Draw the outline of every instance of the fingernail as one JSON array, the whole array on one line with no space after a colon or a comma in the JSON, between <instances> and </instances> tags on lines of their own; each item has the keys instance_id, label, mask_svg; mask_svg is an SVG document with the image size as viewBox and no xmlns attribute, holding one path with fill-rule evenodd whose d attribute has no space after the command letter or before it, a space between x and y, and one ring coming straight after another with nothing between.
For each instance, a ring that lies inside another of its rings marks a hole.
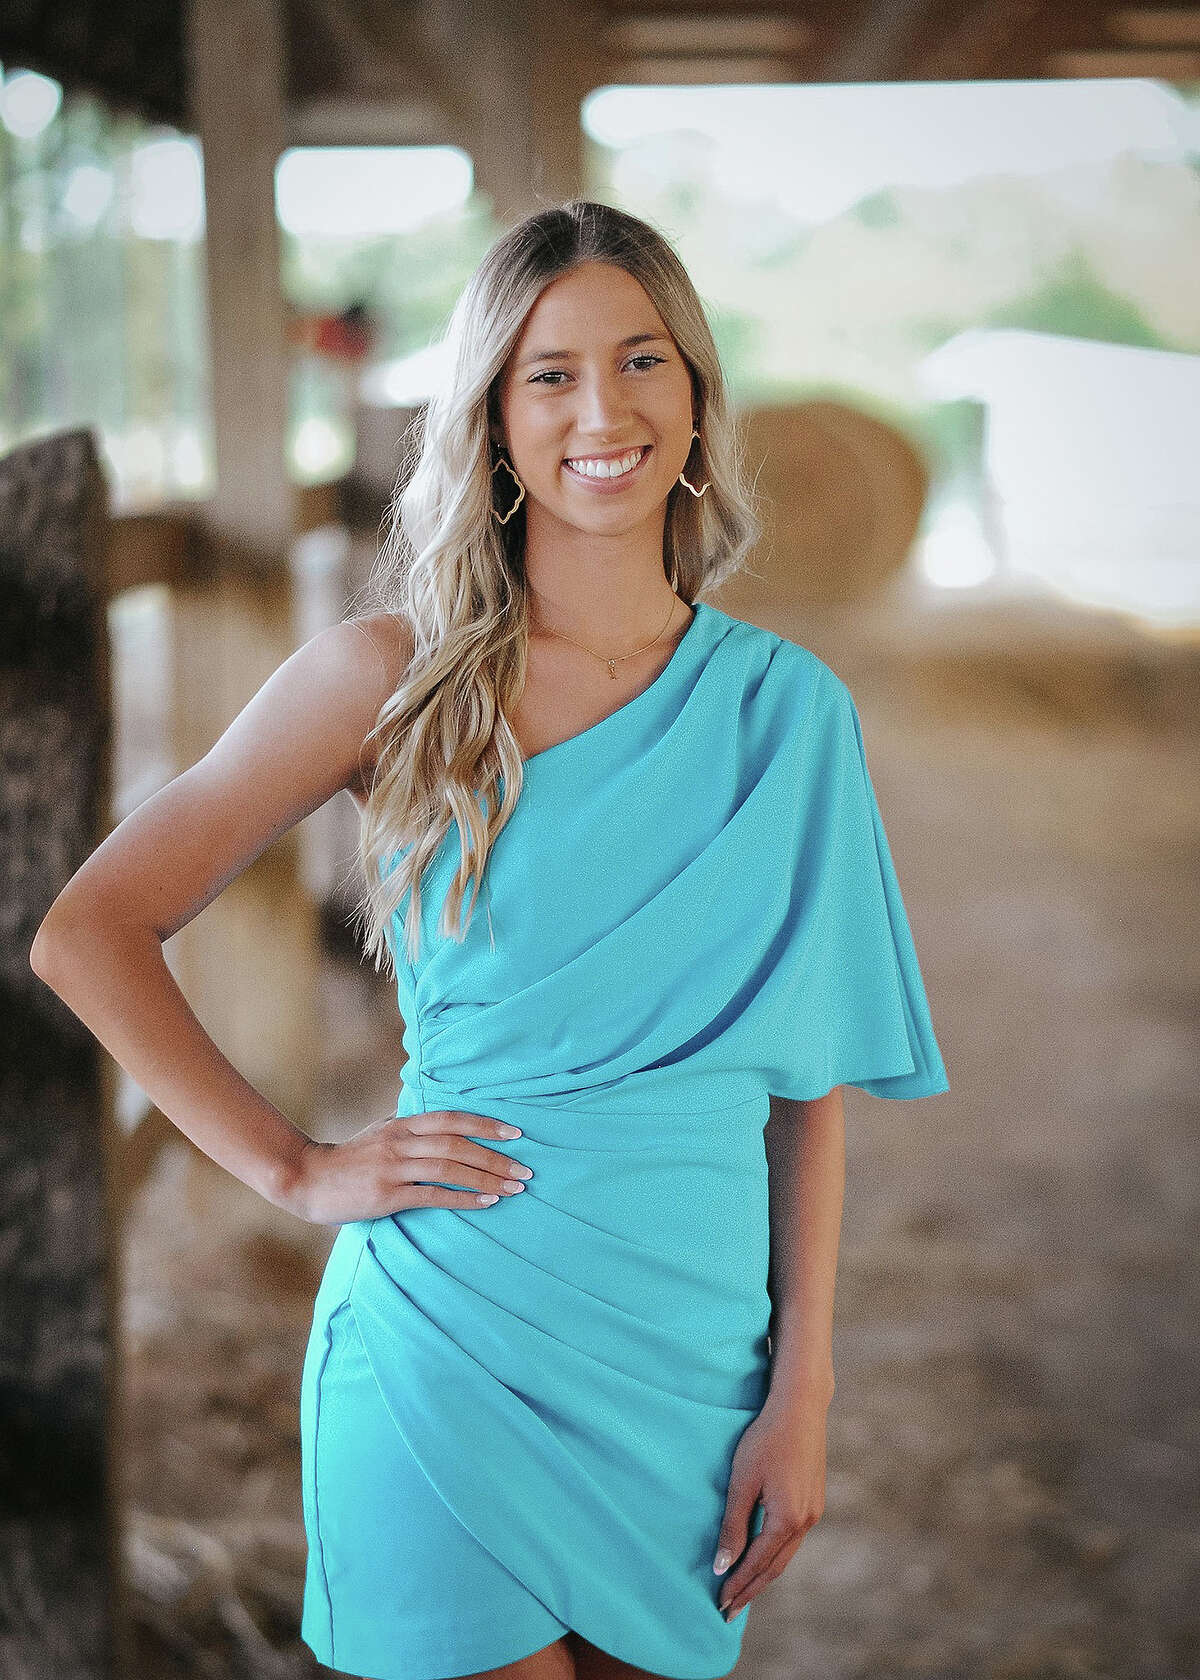
<instances>
[{"instance_id":1,"label":"fingernail","mask_svg":"<svg viewBox=\"0 0 1200 1680\"><path fill-rule=\"evenodd\" d=\"M713 1564L714 1572L719 1575L724 1573L730 1566L732 1562L732 1553L722 1548L716 1554Z\"/></svg>"}]
</instances>

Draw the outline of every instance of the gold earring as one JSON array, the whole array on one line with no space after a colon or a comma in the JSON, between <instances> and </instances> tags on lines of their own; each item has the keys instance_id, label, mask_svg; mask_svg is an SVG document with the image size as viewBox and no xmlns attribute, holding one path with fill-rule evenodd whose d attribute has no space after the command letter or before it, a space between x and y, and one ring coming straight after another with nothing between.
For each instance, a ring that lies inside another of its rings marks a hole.
<instances>
[{"instance_id":1,"label":"gold earring","mask_svg":"<svg viewBox=\"0 0 1200 1680\"><path fill-rule=\"evenodd\" d=\"M525 495L525 487L506 456L502 455L493 467L492 472L493 477L498 469L503 466L507 469L518 488L519 493L507 514L501 517L493 504L492 513L501 525L506 524L520 505Z\"/></svg>"},{"instance_id":2,"label":"gold earring","mask_svg":"<svg viewBox=\"0 0 1200 1680\"><path fill-rule=\"evenodd\" d=\"M697 499L703 495L710 486L710 482L706 481L701 489L697 490L687 479L681 470L678 481L684 485ZM692 439L699 439L700 433L694 429L692 433Z\"/></svg>"}]
</instances>

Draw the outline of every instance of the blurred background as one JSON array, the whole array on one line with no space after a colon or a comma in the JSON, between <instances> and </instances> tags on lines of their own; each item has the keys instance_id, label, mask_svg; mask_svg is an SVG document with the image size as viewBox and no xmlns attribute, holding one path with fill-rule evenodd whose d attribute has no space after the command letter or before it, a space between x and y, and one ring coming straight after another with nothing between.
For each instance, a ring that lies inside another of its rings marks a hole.
<instances>
[{"instance_id":1,"label":"blurred background","mask_svg":"<svg viewBox=\"0 0 1200 1680\"><path fill-rule=\"evenodd\" d=\"M335 1230L284 1216L207 1159L151 1106L27 966L32 932L64 881L125 813L196 760L297 644L342 616L375 556L405 430L445 373L441 336L460 288L495 236L528 212L578 194L620 205L661 228L691 272L719 344L765 516L764 542L714 603L812 647L853 689L952 1089L913 1105L847 1092L849 1153L825 1515L751 1613L739 1672L751 1677L1183 1680L1200 1674L1196 1232L1200 859L1200 9L1008 0L960 5L500 0L205 0L145 7L69 0L0 10L0 807L4 826L0 1409L0 1671L16 1675L295 1676L318 1669L298 1635L303 1565L297 1387L316 1283ZM338 1139L394 1112L403 1050L394 992L362 965L347 923L358 816L347 794L286 835L165 948L193 1009L243 1074L311 1135Z\"/></svg>"}]
</instances>

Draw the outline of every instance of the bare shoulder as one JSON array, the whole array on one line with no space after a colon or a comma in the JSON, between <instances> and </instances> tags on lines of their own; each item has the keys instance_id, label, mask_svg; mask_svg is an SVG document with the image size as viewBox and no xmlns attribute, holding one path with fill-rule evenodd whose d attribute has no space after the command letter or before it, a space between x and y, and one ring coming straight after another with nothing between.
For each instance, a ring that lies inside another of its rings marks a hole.
<instances>
[{"instance_id":1,"label":"bare shoulder","mask_svg":"<svg viewBox=\"0 0 1200 1680\"><path fill-rule=\"evenodd\" d=\"M402 677L401 643L394 624L373 622L366 631L344 621L319 631L277 667L202 757L131 811L67 882L46 918L65 927L85 911L90 919L98 908L124 922L143 922L164 940L175 934L282 835L344 789L353 794L367 755L363 750L381 707Z\"/></svg>"},{"instance_id":2,"label":"bare shoulder","mask_svg":"<svg viewBox=\"0 0 1200 1680\"><path fill-rule=\"evenodd\" d=\"M414 654L415 644L411 627L401 615L384 611L362 614L346 620L336 628L361 637L374 649L381 666L384 683L389 693L395 690Z\"/></svg>"},{"instance_id":3,"label":"bare shoulder","mask_svg":"<svg viewBox=\"0 0 1200 1680\"><path fill-rule=\"evenodd\" d=\"M345 786L361 812L365 808L374 767L374 757L367 736L383 704L399 686L414 653L415 643L411 627L401 615L383 611L357 615L342 622L325 634L337 637L343 643L342 654L346 661L349 680L355 681L368 699L365 705L371 720L364 733L360 765Z\"/></svg>"}]
</instances>

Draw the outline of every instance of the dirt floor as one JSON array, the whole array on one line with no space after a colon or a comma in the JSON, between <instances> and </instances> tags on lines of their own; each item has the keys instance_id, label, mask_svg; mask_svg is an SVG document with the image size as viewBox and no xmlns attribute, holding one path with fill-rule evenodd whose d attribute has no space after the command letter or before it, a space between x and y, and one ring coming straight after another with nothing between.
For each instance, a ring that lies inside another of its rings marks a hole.
<instances>
[{"instance_id":1,"label":"dirt floor","mask_svg":"<svg viewBox=\"0 0 1200 1680\"><path fill-rule=\"evenodd\" d=\"M1200 1674L1200 1403L1197 1399L1197 1005L1200 1000L1200 692L1197 651L1068 611L996 611L983 619L906 622L902 612L779 627L819 651L852 686L951 1081L949 1093L909 1104L847 1092L848 1157L825 1514L751 1610L739 1675L761 1680L1078 1680L1187 1680ZM313 1295L333 1232L278 1213L180 1139L166 1148L129 1224L124 1252L123 1553L140 1676L293 1677L322 1672L297 1637L305 1552L299 1488L298 1384ZM394 996L354 961L329 957L323 976L323 1137L340 1137L392 1112L402 1053Z\"/></svg>"}]
</instances>

